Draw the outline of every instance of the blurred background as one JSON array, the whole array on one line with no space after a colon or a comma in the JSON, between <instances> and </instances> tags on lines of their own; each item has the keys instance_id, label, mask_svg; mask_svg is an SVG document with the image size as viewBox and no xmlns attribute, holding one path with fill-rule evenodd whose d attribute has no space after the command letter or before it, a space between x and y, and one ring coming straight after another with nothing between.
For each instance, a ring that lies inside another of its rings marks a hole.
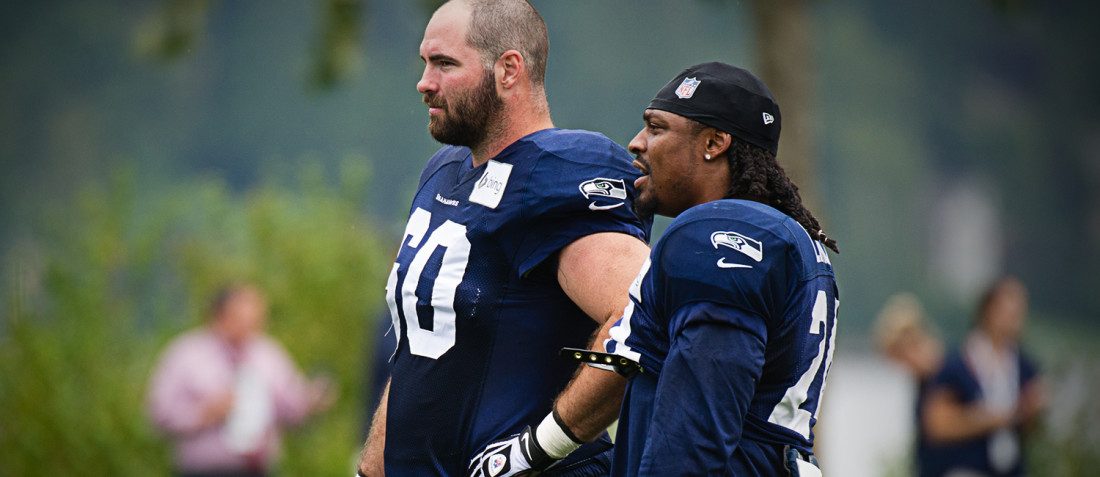
<instances>
[{"instance_id":1,"label":"blurred background","mask_svg":"<svg viewBox=\"0 0 1100 477\"><path fill-rule=\"evenodd\" d=\"M199 324L211 292L226 280L250 280L265 290L271 302L270 330L305 370L331 373L344 391L334 409L288 436L281 476L346 476L363 439L384 285L420 168L437 146L426 131L426 111L415 88L422 69L417 46L436 1L43 0L0 5L0 428L0 477L73 473L108 476L169 475L168 449L141 410L149 375L160 349L175 334ZM907 290L920 298L939 337L951 345L967 333L979 293L1002 274L1016 274L1030 290L1031 312L1022 345L1039 363L1052 388L1051 410L1029 447L1034 475L1087 475L1100 464L1100 408L1094 398L1100 391L1100 274L1100 54L1099 3L1067 0L969 0L942 2L847 0L532 0L548 22L551 43L546 89L557 127L598 130L624 146L641 126L641 112L657 90L683 67L715 59L747 67L764 77L783 108L784 130L779 157L843 254L833 257L842 294L839 343L818 429L819 451L827 475L910 475L914 389L904 371L879 356L871 339L873 319L889 296Z\"/></svg>"}]
</instances>

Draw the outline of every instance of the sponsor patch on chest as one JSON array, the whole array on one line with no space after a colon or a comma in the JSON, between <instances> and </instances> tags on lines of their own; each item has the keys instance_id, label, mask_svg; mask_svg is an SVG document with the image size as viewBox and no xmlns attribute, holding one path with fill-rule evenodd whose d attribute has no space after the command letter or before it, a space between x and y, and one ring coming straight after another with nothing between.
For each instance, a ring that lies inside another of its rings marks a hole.
<instances>
[{"instance_id":1,"label":"sponsor patch on chest","mask_svg":"<svg viewBox=\"0 0 1100 477\"><path fill-rule=\"evenodd\" d=\"M499 205L507 185L510 174L513 166L510 164L489 160L486 166L485 171L478 180L473 189L468 201L475 203L494 209Z\"/></svg>"}]
</instances>

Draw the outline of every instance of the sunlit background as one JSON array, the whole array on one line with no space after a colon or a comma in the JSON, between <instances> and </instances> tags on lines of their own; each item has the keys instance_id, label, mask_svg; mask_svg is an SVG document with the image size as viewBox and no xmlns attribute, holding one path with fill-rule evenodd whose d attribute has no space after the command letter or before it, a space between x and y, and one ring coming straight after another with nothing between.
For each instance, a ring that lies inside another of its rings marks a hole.
<instances>
[{"instance_id":1,"label":"sunlit background","mask_svg":"<svg viewBox=\"0 0 1100 477\"><path fill-rule=\"evenodd\" d=\"M423 65L417 52L424 25L438 1L46 0L0 5L0 425L0 475L168 475L166 443L151 427L142 409L148 375L159 350L174 334L199 324L210 293L224 280L251 279L267 291L272 301L270 330L306 370L331 372L341 384L342 396L334 410L289 435L281 476L346 476L362 440L377 323L383 317L382 290L420 169L437 145L426 132L427 112L415 87ZM1100 32L1100 3L1083 1L971 0L940 2L849 0L532 0L547 21L551 40L547 90L556 126L598 130L624 146L641 126L641 112L656 91L682 68L714 59L748 67L770 84L785 114L779 157L842 253L833 257L840 287L840 339L819 425L818 450L827 476L910 475L914 389L902 371L879 357L870 338L871 324L887 296L906 290L920 297L941 337L953 345L967 332L979 293L1003 273L1019 276L1031 292L1031 315L1023 342L1050 381L1054 399L1044 424L1030 444L1033 475L1087 475L1100 464L1099 348L1100 278Z\"/></svg>"}]
</instances>

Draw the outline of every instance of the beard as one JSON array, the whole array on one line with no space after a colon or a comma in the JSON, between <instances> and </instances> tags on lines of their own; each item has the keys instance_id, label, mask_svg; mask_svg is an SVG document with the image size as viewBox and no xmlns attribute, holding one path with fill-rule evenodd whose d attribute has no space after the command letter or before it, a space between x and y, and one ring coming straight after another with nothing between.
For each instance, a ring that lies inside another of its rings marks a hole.
<instances>
[{"instance_id":1,"label":"beard","mask_svg":"<svg viewBox=\"0 0 1100 477\"><path fill-rule=\"evenodd\" d=\"M436 99L434 95L424 97L429 105L442 107L444 111L442 115L431 117L428 127L429 131L434 139L444 144L468 147L472 149L485 143L494 129L503 108L503 101L497 93L495 87L495 75L490 68L479 84L468 90L455 95L449 100Z\"/></svg>"},{"instance_id":2,"label":"beard","mask_svg":"<svg viewBox=\"0 0 1100 477\"><path fill-rule=\"evenodd\" d=\"M659 200L653 191L646 193L642 190L638 190L637 195L631 206L633 211L638 218L642 220L647 220L652 219L660 205Z\"/></svg>"}]
</instances>

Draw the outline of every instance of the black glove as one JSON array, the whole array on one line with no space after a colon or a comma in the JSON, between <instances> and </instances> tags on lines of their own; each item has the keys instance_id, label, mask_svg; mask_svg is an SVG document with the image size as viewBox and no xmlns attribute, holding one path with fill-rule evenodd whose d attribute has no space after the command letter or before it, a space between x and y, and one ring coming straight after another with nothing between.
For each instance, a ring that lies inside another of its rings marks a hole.
<instances>
[{"instance_id":1,"label":"black glove","mask_svg":"<svg viewBox=\"0 0 1100 477\"><path fill-rule=\"evenodd\" d=\"M534 431L531 426L526 426L522 432L490 443L479 453L471 459L468 473L469 477L503 477L535 475L557 463L558 459L551 458L537 442Z\"/></svg>"}]
</instances>

